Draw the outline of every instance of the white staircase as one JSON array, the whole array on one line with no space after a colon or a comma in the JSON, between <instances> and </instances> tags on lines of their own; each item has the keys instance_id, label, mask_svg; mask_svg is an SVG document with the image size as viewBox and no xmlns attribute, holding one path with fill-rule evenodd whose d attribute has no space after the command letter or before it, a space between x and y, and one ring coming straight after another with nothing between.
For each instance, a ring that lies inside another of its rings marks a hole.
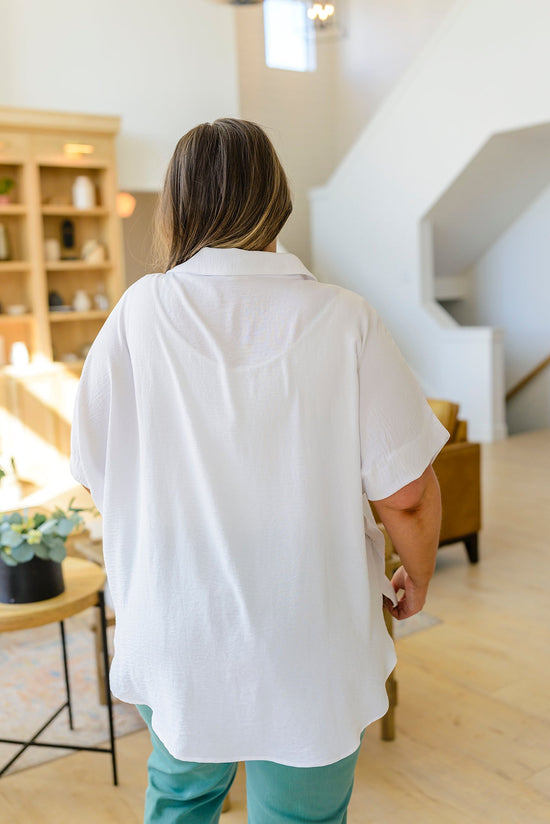
<instances>
[{"instance_id":1,"label":"white staircase","mask_svg":"<svg viewBox=\"0 0 550 824\"><path fill-rule=\"evenodd\" d=\"M546 0L465 0L455 6L440 30L380 110L327 184L311 193L313 268L319 277L362 293L379 310L418 376L427 394L460 401L462 415L470 421L470 437L486 441L506 436L502 330L486 327L462 327L436 301L437 294L462 294L469 287L463 271L436 270L445 246L437 222L437 206L454 186L454 200L449 201L472 229L485 220L485 238L476 235L477 255L508 218L507 207L498 210L500 183L507 175L520 182L506 187L513 195L509 203L521 204L550 182L550 165L529 169L532 191L522 192L521 167L526 155L519 151L513 171L509 166L507 151L482 152L493 136L550 122L550 96L547 89L550 72L550 3ZM492 190L490 201L500 216L479 207L488 185ZM476 162L485 155L485 178L476 174ZM478 215L472 226L471 211Z\"/></svg>"}]
</instances>

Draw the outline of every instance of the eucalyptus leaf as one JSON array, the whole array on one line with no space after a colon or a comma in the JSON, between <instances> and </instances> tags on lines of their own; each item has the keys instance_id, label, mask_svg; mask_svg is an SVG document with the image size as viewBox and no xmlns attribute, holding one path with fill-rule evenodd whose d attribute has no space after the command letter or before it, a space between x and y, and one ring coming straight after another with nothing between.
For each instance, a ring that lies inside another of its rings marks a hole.
<instances>
[{"instance_id":1,"label":"eucalyptus leaf","mask_svg":"<svg viewBox=\"0 0 550 824\"><path fill-rule=\"evenodd\" d=\"M57 530L58 535L62 537L66 537L72 532L75 527L75 524L73 520L67 518L63 518L58 522L57 526Z\"/></svg>"},{"instance_id":2,"label":"eucalyptus leaf","mask_svg":"<svg viewBox=\"0 0 550 824\"><path fill-rule=\"evenodd\" d=\"M36 556L42 559L46 560L50 558L49 552L49 548L44 543L40 543L33 546L34 552Z\"/></svg>"},{"instance_id":3,"label":"eucalyptus leaf","mask_svg":"<svg viewBox=\"0 0 550 824\"><path fill-rule=\"evenodd\" d=\"M8 522L12 524L19 524L23 523L23 519L22 515L18 512L13 513L7 517Z\"/></svg>"},{"instance_id":4,"label":"eucalyptus leaf","mask_svg":"<svg viewBox=\"0 0 550 824\"><path fill-rule=\"evenodd\" d=\"M51 540L50 545L49 558L53 561L61 562L65 559L66 555L66 551L64 543L61 539L56 538ZM56 544L52 547L51 545L52 543Z\"/></svg>"},{"instance_id":5,"label":"eucalyptus leaf","mask_svg":"<svg viewBox=\"0 0 550 824\"><path fill-rule=\"evenodd\" d=\"M4 546L8 546L12 548L18 547L20 545L25 542L24 535L14 532L10 529L2 533L2 543Z\"/></svg>"},{"instance_id":6,"label":"eucalyptus leaf","mask_svg":"<svg viewBox=\"0 0 550 824\"><path fill-rule=\"evenodd\" d=\"M53 520L47 520L39 526L38 525L38 530L44 535L48 535L51 533L56 531L56 522Z\"/></svg>"},{"instance_id":7,"label":"eucalyptus leaf","mask_svg":"<svg viewBox=\"0 0 550 824\"><path fill-rule=\"evenodd\" d=\"M54 560L58 560L58 558L53 556L60 554L62 551L64 559L66 552L64 541L60 538L56 536L44 536L43 540L43 544L47 547L48 551L48 557Z\"/></svg>"},{"instance_id":8,"label":"eucalyptus leaf","mask_svg":"<svg viewBox=\"0 0 550 824\"><path fill-rule=\"evenodd\" d=\"M25 543L15 548L12 548L11 557L18 563L24 563L30 561L34 556L34 548Z\"/></svg>"},{"instance_id":9,"label":"eucalyptus leaf","mask_svg":"<svg viewBox=\"0 0 550 824\"><path fill-rule=\"evenodd\" d=\"M17 561L16 561L8 554L4 551L0 549L0 557L3 563L4 563L9 566L17 566Z\"/></svg>"},{"instance_id":10,"label":"eucalyptus leaf","mask_svg":"<svg viewBox=\"0 0 550 824\"><path fill-rule=\"evenodd\" d=\"M34 524L35 528L37 528L46 522L47 518L43 513L37 513L34 517Z\"/></svg>"}]
</instances>

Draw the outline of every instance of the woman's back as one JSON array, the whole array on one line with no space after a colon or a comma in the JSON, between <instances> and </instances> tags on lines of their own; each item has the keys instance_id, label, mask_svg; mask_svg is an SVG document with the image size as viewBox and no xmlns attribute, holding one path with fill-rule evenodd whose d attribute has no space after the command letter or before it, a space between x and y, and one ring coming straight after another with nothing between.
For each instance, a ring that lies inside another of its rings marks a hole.
<instances>
[{"instance_id":1,"label":"woman's back","mask_svg":"<svg viewBox=\"0 0 550 824\"><path fill-rule=\"evenodd\" d=\"M352 751L365 724L382 714L387 703L383 683L396 662L379 607L383 563L372 542L365 544L358 407L359 362L372 311L356 294L317 282L292 255L205 249L192 261L165 274L145 277L129 290L109 320L110 330L95 347L83 378L95 393L108 392L108 446L104 470L88 480L104 519L106 564L117 615L116 650L111 677L114 693L124 700L151 705L156 728L172 753L189 760L231 760L266 759L299 766L330 763ZM139 501L131 526L120 532L120 512L128 500ZM206 716L182 712L184 705L196 706L200 698L209 709ZM317 722L332 717L336 720L330 733Z\"/></svg>"}]
</instances>

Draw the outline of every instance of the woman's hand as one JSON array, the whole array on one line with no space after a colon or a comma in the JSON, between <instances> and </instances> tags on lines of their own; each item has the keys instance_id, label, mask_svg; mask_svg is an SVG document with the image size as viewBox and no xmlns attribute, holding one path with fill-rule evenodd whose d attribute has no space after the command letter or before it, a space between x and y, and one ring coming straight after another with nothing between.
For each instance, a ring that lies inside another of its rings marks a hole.
<instances>
[{"instance_id":1,"label":"woman's hand","mask_svg":"<svg viewBox=\"0 0 550 824\"><path fill-rule=\"evenodd\" d=\"M395 619L401 620L409 617L421 611L425 603L428 586L417 586L407 573L402 565L397 570L392 578L391 583L398 597L398 603L395 607L388 598L384 597L384 605Z\"/></svg>"}]
</instances>

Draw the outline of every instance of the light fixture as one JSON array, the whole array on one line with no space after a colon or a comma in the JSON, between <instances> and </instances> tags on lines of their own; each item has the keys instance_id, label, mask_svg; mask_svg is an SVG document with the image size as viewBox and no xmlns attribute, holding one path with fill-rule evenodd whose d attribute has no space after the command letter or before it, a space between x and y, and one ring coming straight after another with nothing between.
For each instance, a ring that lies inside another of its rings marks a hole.
<instances>
[{"instance_id":1,"label":"light fixture","mask_svg":"<svg viewBox=\"0 0 550 824\"><path fill-rule=\"evenodd\" d=\"M335 13L335 6L329 3L315 3L307 9L307 14L309 19L321 26L325 26L329 20Z\"/></svg>"},{"instance_id":2,"label":"light fixture","mask_svg":"<svg viewBox=\"0 0 550 824\"><path fill-rule=\"evenodd\" d=\"M116 207L117 215L121 218L126 218L131 216L135 210L136 200L134 196L127 192L119 192L116 196Z\"/></svg>"},{"instance_id":3,"label":"light fixture","mask_svg":"<svg viewBox=\"0 0 550 824\"><path fill-rule=\"evenodd\" d=\"M90 144L76 143L67 143L63 145L63 150L65 154L75 156L89 155L93 154L95 150L94 146Z\"/></svg>"}]
</instances>

